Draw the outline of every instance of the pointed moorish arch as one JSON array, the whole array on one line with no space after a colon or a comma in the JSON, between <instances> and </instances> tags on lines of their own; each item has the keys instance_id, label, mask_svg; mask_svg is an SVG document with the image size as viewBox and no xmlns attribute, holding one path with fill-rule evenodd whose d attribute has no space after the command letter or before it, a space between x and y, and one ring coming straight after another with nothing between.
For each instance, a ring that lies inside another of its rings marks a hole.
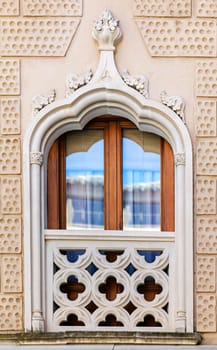
<instances>
[{"instance_id":1,"label":"pointed moorish arch","mask_svg":"<svg viewBox=\"0 0 217 350\"><path fill-rule=\"evenodd\" d=\"M172 148L175 161L175 227L174 238L176 262L174 270L175 278L175 319L173 331L184 332L193 332L193 227L192 223L193 213L192 208L193 204L192 185L192 148L190 136L182 119L170 108L161 103L148 99L135 88L130 87L125 83L117 70L114 59L114 46L120 37L120 30L117 21L112 18L110 11L105 11L102 17L95 25L93 36L99 43L100 59L97 71L87 84L73 91L67 98L61 101L53 102L41 109L33 119L24 139L24 225L25 287L25 331L46 331L44 323L46 318L45 295L45 242L44 238L46 203L46 169L48 152L54 141L62 134L71 130L82 130L89 121L98 116L109 115L121 116L132 121L140 130L158 134L167 140Z\"/></svg>"}]
</instances>

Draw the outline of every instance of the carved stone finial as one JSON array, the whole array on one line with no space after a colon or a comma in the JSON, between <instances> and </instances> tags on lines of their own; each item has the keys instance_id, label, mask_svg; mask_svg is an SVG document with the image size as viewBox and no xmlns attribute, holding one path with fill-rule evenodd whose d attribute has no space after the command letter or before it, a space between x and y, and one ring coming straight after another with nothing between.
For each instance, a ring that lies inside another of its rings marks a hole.
<instances>
[{"instance_id":1,"label":"carved stone finial","mask_svg":"<svg viewBox=\"0 0 217 350\"><path fill-rule=\"evenodd\" d=\"M36 164L41 166L43 163L43 154L40 152L31 152L30 155L30 164Z\"/></svg>"},{"instance_id":2,"label":"carved stone finial","mask_svg":"<svg viewBox=\"0 0 217 350\"><path fill-rule=\"evenodd\" d=\"M36 116L39 111L49 104L55 101L56 93L55 89L53 89L47 94L43 94L34 96L32 99L33 112L33 116Z\"/></svg>"},{"instance_id":3,"label":"carved stone finial","mask_svg":"<svg viewBox=\"0 0 217 350\"><path fill-rule=\"evenodd\" d=\"M181 165L185 165L185 154L183 153L179 153L175 154L175 165L177 166Z\"/></svg>"},{"instance_id":4,"label":"carved stone finial","mask_svg":"<svg viewBox=\"0 0 217 350\"><path fill-rule=\"evenodd\" d=\"M184 115L185 103L184 99L180 96L168 96L166 92L167 91L162 91L160 95L161 101L161 102L169 107L184 121Z\"/></svg>"},{"instance_id":5,"label":"carved stone finial","mask_svg":"<svg viewBox=\"0 0 217 350\"><path fill-rule=\"evenodd\" d=\"M89 83L91 79L93 74L91 69L90 69L82 75L74 74L73 73L68 75L66 78L66 96L68 96L74 92L74 91L83 86Z\"/></svg>"},{"instance_id":6,"label":"carved stone finial","mask_svg":"<svg viewBox=\"0 0 217 350\"><path fill-rule=\"evenodd\" d=\"M140 92L145 98L148 98L149 96L149 82L148 78L144 75L134 75L136 76L130 75L130 74L128 70L125 70L122 75L122 77L124 81L126 84Z\"/></svg>"},{"instance_id":7,"label":"carved stone finial","mask_svg":"<svg viewBox=\"0 0 217 350\"><path fill-rule=\"evenodd\" d=\"M118 25L119 21L113 17L112 13L107 9L102 13L102 14L98 21L95 22L94 27L92 34L94 38L98 43L99 47L99 50L103 51L104 50L114 51L115 49L115 45L121 37L121 33L120 29Z\"/></svg>"}]
</instances>

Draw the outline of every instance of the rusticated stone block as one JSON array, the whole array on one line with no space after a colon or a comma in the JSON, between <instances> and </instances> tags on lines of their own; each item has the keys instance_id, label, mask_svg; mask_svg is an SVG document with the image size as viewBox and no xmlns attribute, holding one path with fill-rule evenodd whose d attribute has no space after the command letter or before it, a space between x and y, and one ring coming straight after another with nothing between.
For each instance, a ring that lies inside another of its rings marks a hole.
<instances>
[{"instance_id":1,"label":"rusticated stone block","mask_svg":"<svg viewBox=\"0 0 217 350\"><path fill-rule=\"evenodd\" d=\"M196 305L197 321L197 328L196 330L200 332L215 332L216 330L216 296L213 294L198 294L196 299L197 307Z\"/></svg>"},{"instance_id":2,"label":"rusticated stone block","mask_svg":"<svg viewBox=\"0 0 217 350\"><path fill-rule=\"evenodd\" d=\"M162 16L168 17L172 16L177 17L186 17L191 16L191 0L134 0L133 3L133 12L135 16L141 16L148 17L146 16L160 17L164 17Z\"/></svg>"},{"instance_id":3,"label":"rusticated stone block","mask_svg":"<svg viewBox=\"0 0 217 350\"><path fill-rule=\"evenodd\" d=\"M0 55L5 56L64 56L68 48L72 38L79 24L79 19L71 18L59 19L61 18L30 18L5 18L0 20L0 35L1 39L0 46Z\"/></svg>"},{"instance_id":4,"label":"rusticated stone block","mask_svg":"<svg viewBox=\"0 0 217 350\"><path fill-rule=\"evenodd\" d=\"M82 14L82 0L23 0L23 10L24 16L77 16L81 16Z\"/></svg>"},{"instance_id":5,"label":"rusticated stone block","mask_svg":"<svg viewBox=\"0 0 217 350\"><path fill-rule=\"evenodd\" d=\"M217 223L216 218L217 217L213 216L208 217L198 216L196 220L196 227L197 247L197 251L198 253L207 254L217 254Z\"/></svg>"},{"instance_id":6,"label":"rusticated stone block","mask_svg":"<svg viewBox=\"0 0 217 350\"><path fill-rule=\"evenodd\" d=\"M0 16L15 16L19 15L19 0L1 0L0 3Z\"/></svg>"},{"instance_id":7,"label":"rusticated stone block","mask_svg":"<svg viewBox=\"0 0 217 350\"><path fill-rule=\"evenodd\" d=\"M4 216L0 217L0 253L20 253L21 251L21 218L18 216L5 215L7 216Z\"/></svg>"},{"instance_id":8,"label":"rusticated stone block","mask_svg":"<svg viewBox=\"0 0 217 350\"><path fill-rule=\"evenodd\" d=\"M217 140L213 139L212 141L202 140L204 141L199 141L197 147L197 174L200 175L217 175Z\"/></svg>"},{"instance_id":9,"label":"rusticated stone block","mask_svg":"<svg viewBox=\"0 0 217 350\"><path fill-rule=\"evenodd\" d=\"M18 293L22 292L22 265L21 256L3 256L1 259L1 292L4 293Z\"/></svg>"},{"instance_id":10,"label":"rusticated stone block","mask_svg":"<svg viewBox=\"0 0 217 350\"><path fill-rule=\"evenodd\" d=\"M0 137L0 174L19 174L20 172L20 138L16 137Z\"/></svg>"},{"instance_id":11,"label":"rusticated stone block","mask_svg":"<svg viewBox=\"0 0 217 350\"><path fill-rule=\"evenodd\" d=\"M151 56L167 56L208 57L215 57L217 48L216 41L216 24L215 20L200 19L196 20L184 19L180 20L168 19L151 19L135 20Z\"/></svg>"},{"instance_id":12,"label":"rusticated stone block","mask_svg":"<svg viewBox=\"0 0 217 350\"><path fill-rule=\"evenodd\" d=\"M20 214L21 212L21 184L20 177L18 176L2 176L0 179L0 185L1 205L1 213L4 214Z\"/></svg>"},{"instance_id":13,"label":"rusticated stone block","mask_svg":"<svg viewBox=\"0 0 217 350\"><path fill-rule=\"evenodd\" d=\"M217 17L217 1L215 0L198 0L196 1L197 9L197 16L200 17Z\"/></svg>"},{"instance_id":14,"label":"rusticated stone block","mask_svg":"<svg viewBox=\"0 0 217 350\"><path fill-rule=\"evenodd\" d=\"M216 214L216 180L215 178L205 177L197 177L196 190L196 206L197 214Z\"/></svg>"},{"instance_id":15,"label":"rusticated stone block","mask_svg":"<svg viewBox=\"0 0 217 350\"><path fill-rule=\"evenodd\" d=\"M217 100L198 99L197 104L195 109L196 119L196 132L197 136L204 137L209 137L216 136L217 134L217 122L216 124L217 118Z\"/></svg>"},{"instance_id":16,"label":"rusticated stone block","mask_svg":"<svg viewBox=\"0 0 217 350\"><path fill-rule=\"evenodd\" d=\"M1 59L0 62L0 95L19 95L20 91L20 65L19 60L9 59ZM0 35L1 39L0 42L0 46L1 48L3 38L1 34L1 28L0 31Z\"/></svg>"},{"instance_id":17,"label":"rusticated stone block","mask_svg":"<svg viewBox=\"0 0 217 350\"><path fill-rule=\"evenodd\" d=\"M215 281L216 277L216 261L215 257L198 256L197 259L197 264L196 281L196 285L197 291L202 292L214 292L216 289Z\"/></svg>"},{"instance_id":18,"label":"rusticated stone block","mask_svg":"<svg viewBox=\"0 0 217 350\"><path fill-rule=\"evenodd\" d=\"M196 78L196 92L197 96L217 96L217 60L208 60L204 61L197 61Z\"/></svg>"},{"instance_id":19,"label":"rusticated stone block","mask_svg":"<svg viewBox=\"0 0 217 350\"><path fill-rule=\"evenodd\" d=\"M0 99L0 133L3 134L19 134L20 132L20 99L16 97L12 98L4 98Z\"/></svg>"},{"instance_id":20,"label":"rusticated stone block","mask_svg":"<svg viewBox=\"0 0 217 350\"><path fill-rule=\"evenodd\" d=\"M0 295L0 327L1 331L9 331L21 330L22 328L22 297L18 295L15 295L12 294L8 295Z\"/></svg>"}]
</instances>

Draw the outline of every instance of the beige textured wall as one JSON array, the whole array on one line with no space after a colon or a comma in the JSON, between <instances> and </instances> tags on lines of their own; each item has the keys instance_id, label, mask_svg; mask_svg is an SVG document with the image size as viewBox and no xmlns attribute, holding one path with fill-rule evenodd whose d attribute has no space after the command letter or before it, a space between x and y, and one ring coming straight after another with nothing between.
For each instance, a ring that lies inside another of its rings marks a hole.
<instances>
[{"instance_id":1,"label":"beige textured wall","mask_svg":"<svg viewBox=\"0 0 217 350\"><path fill-rule=\"evenodd\" d=\"M117 47L116 60L120 72L127 68L132 74L144 73L150 78L150 99L159 100L161 90L166 90L169 95L182 95L186 102L186 122L194 144L195 163L195 329L204 333L204 342L217 344L216 323L216 268L217 246L217 130L216 126L217 86L217 0L82 0L1 0L0 7L0 170L0 331L18 331L23 329L22 311L23 307L22 293L23 289L22 276L22 192L21 140L32 118L32 108L31 101L33 96L56 88L58 100L65 97L65 79L68 73L83 73L90 68L95 71L98 60L98 54L96 45L91 36L93 24L105 8L109 8L120 21L123 38Z\"/></svg>"}]
</instances>

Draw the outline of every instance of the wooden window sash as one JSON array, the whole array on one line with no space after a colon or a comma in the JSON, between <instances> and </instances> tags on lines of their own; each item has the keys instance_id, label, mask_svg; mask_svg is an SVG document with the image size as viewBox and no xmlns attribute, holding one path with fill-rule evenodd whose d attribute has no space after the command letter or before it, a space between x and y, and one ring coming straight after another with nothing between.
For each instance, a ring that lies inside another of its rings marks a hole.
<instances>
[{"instance_id":1,"label":"wooden window sash","mask_svg":"<svg viewBox=\"0 0 217 350\"><path fill-rule=\"evenodd\" d=\"M169 143L163 138L161 141L161 206L160 204L161 210L161 231L166 231L170 232L175 230L175 222L174 218L175 214L174 205L175 200L174 191L174 158L172 149Z\"/></svg>"},{"instance_id":2,"label":"wooden window sash","mask_svg":"<svg viewBox=\"0 0 217 350\"><path fill-rule=\"evenodd\" d=\"M134 124L129 121L118 118L110 118L104 115L103 119L99 118L95 121L90 122L86 128L104 129L104 171L105 175L104 182L104 230L123 230L122 197L122 128L136 128ZM48 223L47 225L49 229L66 229L66 182L65 177L66 171L65 158L66 154L65 139L63 134L52 146L48 158L48 167L47 171L48 177L48 195L47 199L48 207ZM174 175L174 159L171 147L167 141L162 138L161 145L161 231L174 231Z\"/></svg>"},{"instance_id":3,"label":"wooden window sash","mask_svg":"<svg viewBox=\"0 0 217 350\"><path fill-rule=\"evenodd\" d=\"M65 146L65 139L64 135L55 141L50 150L48 157L47 180L47 208L48 206L47 215L47 225L49 229L66 229L66 190L65 171L66 167L65 162L65 153L66 155Z\"/></svg>"}]
</instances>

